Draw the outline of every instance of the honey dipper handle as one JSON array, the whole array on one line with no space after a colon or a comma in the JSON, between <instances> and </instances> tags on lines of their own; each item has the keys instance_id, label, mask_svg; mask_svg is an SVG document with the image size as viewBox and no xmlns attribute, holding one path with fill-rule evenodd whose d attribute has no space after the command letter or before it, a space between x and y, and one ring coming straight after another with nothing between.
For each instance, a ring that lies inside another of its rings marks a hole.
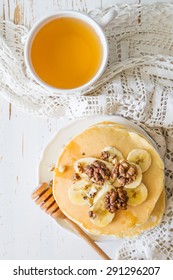
<instances>
[{"instance_id":1,"label":"honey dipper handle","mask_svg":"<svg viewBox=\"0 0 173 280\"><path fill-rule=\"evenodd\" d=\"M63 219L71 226L73 230L87 242L100 256L103 259L107 260L111 260L107 254L90 238L78 225L71 220L66 217Z\"/></svg>"}]
</instances>

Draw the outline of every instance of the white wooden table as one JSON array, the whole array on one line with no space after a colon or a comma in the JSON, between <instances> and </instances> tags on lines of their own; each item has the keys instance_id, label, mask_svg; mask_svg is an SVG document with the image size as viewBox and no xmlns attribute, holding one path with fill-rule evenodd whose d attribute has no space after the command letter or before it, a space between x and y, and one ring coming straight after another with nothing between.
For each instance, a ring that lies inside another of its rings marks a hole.
<instances>
[{"instance_id":1,"label":"white wooden table","mask_svg":"<svg viewBox=\"0 0 173 280\"><path fill-rule=\"evenodd\" d=\"M36 186L37 178L37 168L41 152L43 148L56 130L66 124L68 120L60 121L56 120L36 118L19 111L0 96L0 259L95 259L99 259L96 253L82 240L59 228L55 222L50 217L45 215L31 200L31 193ZM140 3L140 0L87 0L0 0L0 19L10 19L16 23L24 24L30 27L37 18L60 9L73 9L87 11L92 8L105 8L112 4L123 3L133 4ZM116 248L111 244L100 244L113 259L115 256ZM142 0L142 3L150 3L155 1L146 1ZM172 2L170 1L161 1L164 2Z\"/></svg>"}]
</instances>

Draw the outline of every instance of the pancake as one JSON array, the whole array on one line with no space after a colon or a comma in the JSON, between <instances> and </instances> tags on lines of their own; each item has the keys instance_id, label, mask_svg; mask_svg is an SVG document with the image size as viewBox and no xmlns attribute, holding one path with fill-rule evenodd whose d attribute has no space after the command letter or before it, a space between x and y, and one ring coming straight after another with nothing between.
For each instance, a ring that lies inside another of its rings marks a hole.
<instances>
[{"instance_id":1,"label":"pancake","mask_svg":"<svg viewBox=\"0 0 173 280\"><path fill-rule=\"evenodd\" d=\"M132 238L139 235L148 230L150 230L154 228L159 225L162 219L164 213L165 207L165 191L163 190L152 212L147 221L147 222L142 225L138 226L135 226L125 231L120 233L119 237L123 238L124 237L128 237Z\"/></svg>"},{"instance_id":2,"label":"pancake","mask_svg":"<svg viewBox=\"0 0 173 280\"><path fill-rule=\"evenodd\" d=\"M71 219L77 223L91 234L100 235L107 235L120 237L123 236L134 236L139 234L146 230L156 226L160 220L164 210L164 200L163 196L164 190L164 165L159 155L152 145L146 138L122 125L104 123L93 126L74 138L66 145L58 159L55 171L53 189L54 196L61 210ZM82 158L99 158L102 150L107 146L112 146L121 151L125 159L131 150L136 149L144 149L150 154L152 161L149 169L142 175L142 181L146 186L148 190L148 197L143 203L137 206L128 206L126 211L122 210L117 211L111 223L104 227L100 227L94 224L88 215L88 205L83 205L81 206L73 204L69 199L68 194L70 188L73 183L74 167L74 162ZM152 219L153 212L156 218Z\"/></svg>"}]
</instances>

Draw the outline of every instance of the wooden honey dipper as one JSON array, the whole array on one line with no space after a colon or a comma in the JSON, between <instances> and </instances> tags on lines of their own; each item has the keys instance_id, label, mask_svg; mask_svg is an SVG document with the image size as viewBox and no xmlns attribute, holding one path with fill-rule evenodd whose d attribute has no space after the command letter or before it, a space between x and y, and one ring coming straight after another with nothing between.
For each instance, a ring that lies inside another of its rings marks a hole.
<instances>
[{"instance_id":1,"label":"wooden honey dipper","mask_svg":"<svg viewBox=\"0 0 173 280\"><path fill-rule=\"evenodd\" d=\"M106 260L111 260L107 254L87 235L80 227L66 216L61 210L56 202L52 193L52 184L50 183L42 183L32 194L32 198L38 206L39 204L42 210L43 210L53 218L58 221L58 219L62 219L66 221L74 231L88 243L100 256L101 257Z\"/></svg>"}]
</instances>

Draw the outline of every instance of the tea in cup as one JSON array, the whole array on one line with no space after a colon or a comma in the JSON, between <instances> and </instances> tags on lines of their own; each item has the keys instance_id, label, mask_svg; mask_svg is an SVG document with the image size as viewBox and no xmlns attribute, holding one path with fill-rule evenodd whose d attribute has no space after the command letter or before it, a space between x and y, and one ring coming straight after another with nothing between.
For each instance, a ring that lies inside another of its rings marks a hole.
<instances>
[{"instance_id":1,"label":"tea in cup","mask_svg":"<svg viewBox=\"0 0 173 280\"><path fill-rule=\"evenodd\" d=\"M108 53L108 47L105 35L101 27L89 16L79 12L71 11L59 11L56 15L52 15L38 22L31 30L26 43L25 50L25 58L26 64L30 72L37 82L50 90L60 93L70 93L79 92L86 89L96 81L102 74L107 63ZM116 15L108 16L109 21Z\"/></svg>"}]
</instances>

